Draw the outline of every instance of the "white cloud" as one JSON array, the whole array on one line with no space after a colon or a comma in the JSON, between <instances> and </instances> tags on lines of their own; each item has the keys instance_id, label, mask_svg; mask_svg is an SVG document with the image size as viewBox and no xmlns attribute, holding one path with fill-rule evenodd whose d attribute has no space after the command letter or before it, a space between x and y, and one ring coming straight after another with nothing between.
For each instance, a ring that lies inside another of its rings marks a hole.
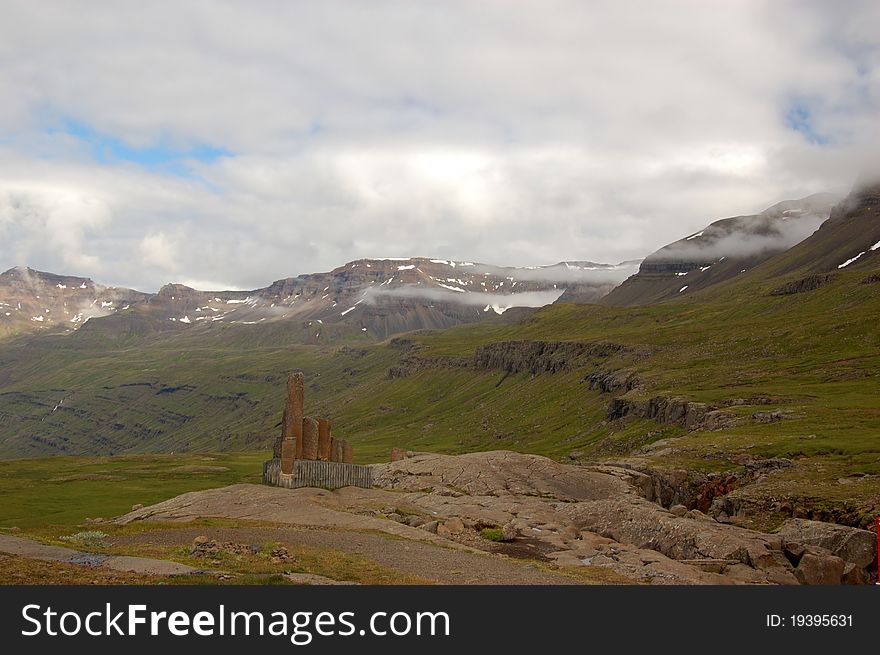
<instances>
[{"instance_id":1,"label":"white cloud","mask_svg":"<svg viewBox=\"0 0 880 655\"><path fill-rule=\"evenodd\" d=\"M22 264L94 276L106 282L153 289L175 277L250 289L280 277L330 268L370 254L435 256L510 265L544 264L566 259L614 262L639 257L720 217L757 211L778 200L847 187L877 149L880 132L880 35L877 3L743 2L730 3L504 2L250 3L90 3L88 12L73 4L5 3L0 40L0 267ZM230 154L204 160L183 157L172 166L120 159L119 149L148 148L186 153L207 145Z\"/></svg>"},{"instance_id":2,"label":"white cloud","mask_svg":"<svg viewBox=\"0 0 880 655\"><path fill-rule=\"evenodd\" d=\"M180 271L181 264L178 246L177 242L168 237L163 231L145 235L140 244L140 252L143 264L147 266L158 267L168 272L176 273Z\"/></svg>"},{"instance_id":3,"label":"white cloud","mask_svg":"<svg viewBox=\"0 0 880 655\"><path fill-rule=\"evenodd\" d=\"M0 180L0 234L3 238L4 248L20 259L42 259L59 262L63 266L88 270L100 267L101 255L94 248L91 238L94 233L111 220L111 211L105 200L101 197L75 187L34 184L11 185Z\"/></svg>"}]
</instances>

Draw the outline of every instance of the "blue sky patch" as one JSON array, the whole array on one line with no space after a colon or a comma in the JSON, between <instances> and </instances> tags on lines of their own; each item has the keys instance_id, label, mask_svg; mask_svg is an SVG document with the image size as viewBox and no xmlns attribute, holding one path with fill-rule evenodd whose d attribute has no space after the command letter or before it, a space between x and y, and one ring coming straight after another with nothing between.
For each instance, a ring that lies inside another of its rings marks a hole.
<instances>
[{"instance_id":1,"label":"blue sky patch","mask_svg":"<svg viewBox=\"0 0 880 655\"><path fill-rule=\"evenodd\" d=\"M222 157L231 156L230 152L223 148L202 144L186 146L172 145L162 140L151 146L142 148L134 147L115 137L104 134L84 123L67 119L61 128L49 129L50 133L62 132L74 137L87 144L94 159L103 164L112 164L122 162L131 162L149 170L168 173L181 176L191 176L191 162L212 163Z\"/></svg>"},{"instance_id":2,"label":"blue sky patch","mask_svg":"<svg viewBox=\"0 0 880 655\"><path fill-rule=\"evenodd\" d=\"M785 123L787 127L801 134L811 143L817 145L825 145L829 144L830 140L827 136L821 134L816 130L811 109L806 103L800 102L795 102L788 110L785 116Z\"/></svg>"}]
</instances>

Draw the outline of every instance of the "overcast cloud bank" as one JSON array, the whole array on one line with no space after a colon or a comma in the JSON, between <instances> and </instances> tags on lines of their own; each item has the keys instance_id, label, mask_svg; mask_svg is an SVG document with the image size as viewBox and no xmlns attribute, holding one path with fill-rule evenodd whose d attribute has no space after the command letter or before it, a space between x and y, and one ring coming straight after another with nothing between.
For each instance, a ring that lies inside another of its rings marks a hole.
<instances>
[{"instance_id":1,"label":"overcast cloud bank","mask_svg":"<svg viewBox=\"0 0 880 655\"><path fill-rule=\"evenodd\" d=\"M351 3L97 2L81 5L5 1L0 35L0 270L19 264L152 291L170 280L207 288L255 288L281 277L322 270L377 252L404 257L423 252L432 256L522 266L569 260L614 262L643 256L720 217L757 212L774 201L826 190L844 192L877 151L880 120L880 4L873 2L586 3L408 2Z\"/></svg>"}]
</instances>

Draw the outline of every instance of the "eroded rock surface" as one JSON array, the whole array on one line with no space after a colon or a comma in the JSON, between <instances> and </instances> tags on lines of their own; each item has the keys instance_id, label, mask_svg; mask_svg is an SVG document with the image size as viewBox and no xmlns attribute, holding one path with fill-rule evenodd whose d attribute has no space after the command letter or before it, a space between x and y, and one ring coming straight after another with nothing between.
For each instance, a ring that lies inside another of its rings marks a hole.
<instances>
[{"instance_id":1,"label":"eroded rock surface","mask_svg":"<svg viewBox=\"0 0 880 655\"><path fill-rule=\"evenodd\" d=\"M402 537L473 551L481 550L553 564L568 572L590 567L607 570L616 580L661 584L728 584L732 583L829 584L870 581L867 538L836 526L791 524L780 534L767 534L717 521L701 512L676 505L667 510L658 501L655 481L641 471L615 466L568 466L540 456L495 451L457 456L422 454L374 467L374 489L343 488L334 492L314 489L281 489L247 485L190 493L129 514L116 520L186 520L203 517L244 518L356 531L377 530Z\"/></svg>"}]
</instances>

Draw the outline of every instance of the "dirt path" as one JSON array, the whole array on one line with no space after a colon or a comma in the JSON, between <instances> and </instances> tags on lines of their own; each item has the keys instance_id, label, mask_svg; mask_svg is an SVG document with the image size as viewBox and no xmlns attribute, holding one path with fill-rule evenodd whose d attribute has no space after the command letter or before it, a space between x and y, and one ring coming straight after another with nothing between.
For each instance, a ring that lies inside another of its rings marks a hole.
<instances>
[{"instance_id":1,"label":"dirt path","mask_svg":"<svg viewBox=\"0 0 880 655\"><path fill-rule=\"evenodd\" d=\"M33 540L16 536L0 534L0 552L27 558L93 567L102 567L115 571L154 575L185 575L203 572L202 570L172 561L138 557L122 556L111 556L84 552L64 547L43 544Z\"/></svg>"},{"instance_id":2,"label":"dirt path","mask_svg":"<svg viewBox=\"0 0 880 655\"><path fill-rule=\"evenodd\" d=\"M116 537L109 543L115 546L152 544L165 545L189 545L196 536L204 535L214 540L248 544L259 544L274 541L290 545L300 545L318 548L330 548L360 555L383 566L442 584L578 584L577 579L542 569L532 564L488 554L444 547L428 542L397 538L381 534L329 529L306 529L294 527L253 527L215 528L182 526L178 528L152 530L146 533Z\"/></svg>"}]
</instances>

